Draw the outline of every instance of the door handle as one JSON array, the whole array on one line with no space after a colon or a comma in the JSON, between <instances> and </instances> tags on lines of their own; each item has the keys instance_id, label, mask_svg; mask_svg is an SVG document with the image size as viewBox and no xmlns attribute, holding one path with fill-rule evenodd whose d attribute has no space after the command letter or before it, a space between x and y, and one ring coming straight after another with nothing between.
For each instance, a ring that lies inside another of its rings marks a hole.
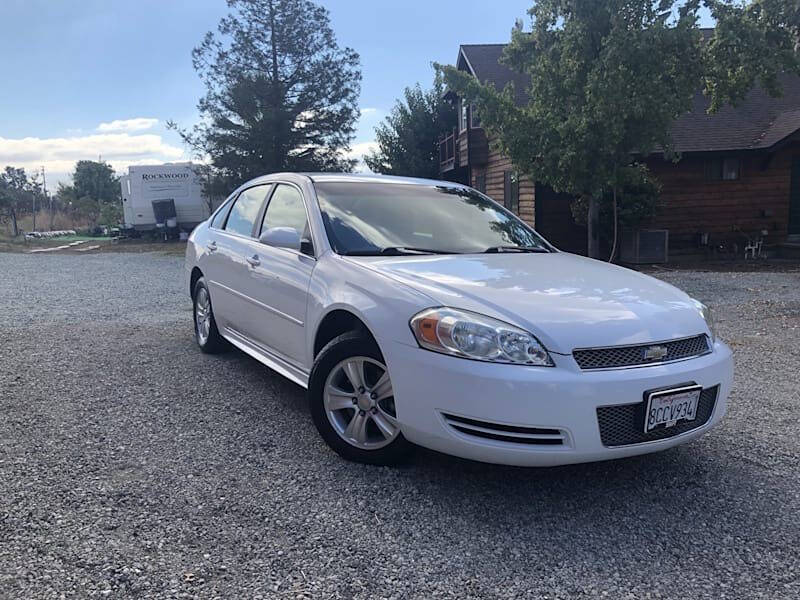
<instances>
[{"instance_id":1,"label":"door handle","mask_svg":"<svg viewBox=\"0 0 800 600\"><path fill-rule=\"evenodd\" d=\"M260 260L258 256L259 255L254 255L250 257L246 257L247 262L252 266L255 267L259 265L260 265Z\"/></svg>"},{"instance_id":2,"label":"door handle","mask_svg":"<svg viewBox=\"0 0 800 600\"><path fill-rule=\"evenodd\" d=\"M217 246L216 242L212 241L213 242L209 242L206 247L207 247L208 251L212 252L216 251L217 247Z\"/></svg>"}]
</instances>

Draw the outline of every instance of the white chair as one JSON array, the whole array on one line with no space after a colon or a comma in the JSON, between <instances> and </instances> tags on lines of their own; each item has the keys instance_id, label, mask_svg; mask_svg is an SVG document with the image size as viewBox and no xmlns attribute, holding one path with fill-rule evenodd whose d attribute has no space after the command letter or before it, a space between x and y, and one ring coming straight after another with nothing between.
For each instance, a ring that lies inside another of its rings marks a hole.
<instances>
[{"instance_id":1,"label":"white chair","mask_svg":"<svg viewBox=\"0 0 800 600\"><path fill-rule=\"evenodd\" d=\"M763 238L758 237L756 238L749 238L747 243L744 248L744 255L745 261L748 257L748 252L753 259L761 257L761 253L763 244Z\"/></svg>"}]
</instances>

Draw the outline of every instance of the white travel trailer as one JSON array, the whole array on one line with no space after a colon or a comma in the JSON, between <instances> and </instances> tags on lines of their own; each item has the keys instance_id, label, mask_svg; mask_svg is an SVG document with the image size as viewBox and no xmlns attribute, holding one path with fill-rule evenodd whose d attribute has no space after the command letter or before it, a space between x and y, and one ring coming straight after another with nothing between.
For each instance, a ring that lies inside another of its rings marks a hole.
<instances>
[{"instance_id":1,"label":"white travel trailer","mask_svg":"<svg viewBox=\"0 0 800 600\"><path fill-rule=\"evenodd\" d=\"M121 183L124 225L125 229L141 231L155 229L158 223L164 224L163 214L156 215L164 208L171 212L170 201L174 204L174 215L170 217L176 219L178 229L190 230L209 216L208 202L202 194L201 183L190 162L184 163L168 163L160 165L132 166L128 168L128 174L121 177Z\"/></svg>"}]
</instances>

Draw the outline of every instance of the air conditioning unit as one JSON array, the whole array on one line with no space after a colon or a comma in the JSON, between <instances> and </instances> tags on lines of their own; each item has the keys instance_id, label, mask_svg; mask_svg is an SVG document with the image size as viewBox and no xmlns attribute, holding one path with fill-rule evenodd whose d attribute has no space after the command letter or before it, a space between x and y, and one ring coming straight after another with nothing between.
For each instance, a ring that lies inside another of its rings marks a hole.
<instances>
[{"instance_id":1,"label":"air conditioning unit","mask_svg":"<svg viewBox=\"0 0 800 600\"><path fill-rule=\"evenodd\" d=\"M620 253L620 258L622 262L638 264L666 263L668 259L668 230L639 229L623 231Z\"/></svg>"}]
</instances>

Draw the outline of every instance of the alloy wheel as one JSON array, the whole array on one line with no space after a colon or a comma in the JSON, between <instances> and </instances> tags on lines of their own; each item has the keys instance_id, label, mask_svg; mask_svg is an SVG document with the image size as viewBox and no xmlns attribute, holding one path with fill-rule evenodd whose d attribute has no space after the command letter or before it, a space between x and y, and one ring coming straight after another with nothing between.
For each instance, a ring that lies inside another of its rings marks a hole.
<instances>
[{"instance_id":1,"label":"alloy wheel","mask_svg":"<svg viewBox=\"0 0 800 600\"><path fill-rule=\"evenodd\" d=\"M364 450L374 450L390 444L399 434L400 430L397 420L392 385L386 366L373 358L358 356L348 358L337 364L330 372L325 383L323 402L328 419L339 436L351 445Z\"/></svg>"},{"instance_id":2,"label":"alloy wheel","mask_svg":"<svg viewBox=\"0 0 800 600\"><path fill-rule=\"evenodd\" d=\"M210 300L207 289L201 286L196 295L195 304L195 322L198 339L201 345L206 345L210 334L211 320L211 309Z\"/></svg>"}]
</instances>

